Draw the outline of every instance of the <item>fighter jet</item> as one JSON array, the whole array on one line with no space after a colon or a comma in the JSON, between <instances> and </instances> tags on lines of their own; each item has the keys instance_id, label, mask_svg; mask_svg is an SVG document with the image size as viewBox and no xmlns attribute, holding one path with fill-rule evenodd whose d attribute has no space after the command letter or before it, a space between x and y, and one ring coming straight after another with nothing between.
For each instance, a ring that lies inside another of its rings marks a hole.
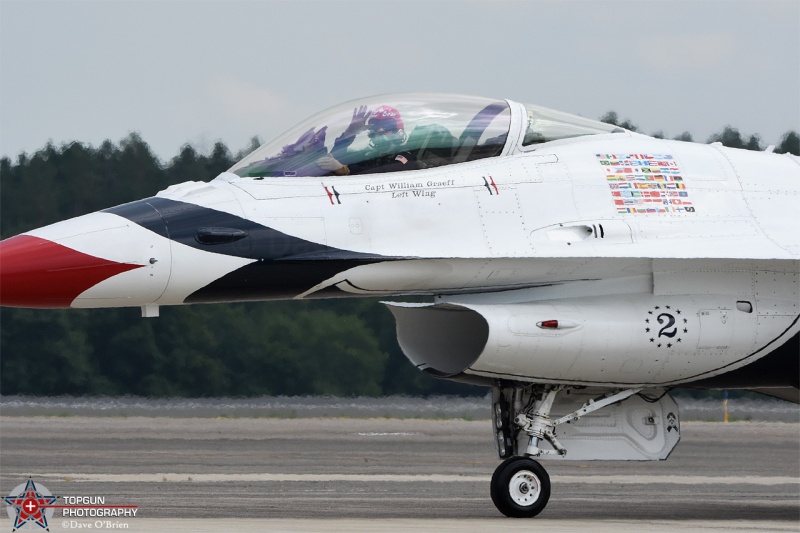
<instances>
[{"instance_id":1,"label":"fighter jet","mask_svg":"<svg viewBox=\"0 0 800 533\"><path fill-rule=\"evenodd\" d=\"M668 392L675 387L748 389L799 402L800 236L800 157L659 139L581 117L519 102L453 95L399 94L364 98L326 110L269 142L211 181L177 184L151 197L29 231L0 242L0 303L5 306L41 308L141 307L143 316L157 316L161 305L339 297L393 297L386 304L396 319L399 345L414 366L436 377L491 387L495 445L500 459L489 489L498 511L515 518L540 514L550 497L550 479L540 460L665 460L680 439L680 411ZM408 294L413 303L397 301Z\"/></svg>"}]
</instances>

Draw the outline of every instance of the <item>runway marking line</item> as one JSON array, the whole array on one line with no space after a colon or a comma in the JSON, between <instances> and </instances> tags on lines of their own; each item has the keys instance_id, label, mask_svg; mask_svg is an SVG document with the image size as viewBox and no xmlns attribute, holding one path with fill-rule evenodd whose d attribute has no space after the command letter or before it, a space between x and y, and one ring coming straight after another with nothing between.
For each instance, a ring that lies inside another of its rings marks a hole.
<instances>
[{"instance_id":1,"label":"runway marking line","mask_svg":"<svg viewBox=\"0 0 800 533\"><path fill-rule=\"evenodd\" d=\"M197 482L201 483L222 482L412 482L434 482L441 483L474 482L486 483L490 481L490 475L446 475L434 474L426 475L404 474L275 474L271 473L211 474L184 473L124 474L95 474L62 473L58 474L41 474L36 477L52 479L63 479L75 482L95 482L114 483ZM567 484L602 484L637 485L648 484L699 485L764 485L768 486L794 484L800 484L800 477L782 476L690 476L667 475L661 476L645 475L595 475L583 476L561 475L551 477L552 483ZM6 476L23 476L22 473L10 473Z\"/></svg>"}]
</instances>

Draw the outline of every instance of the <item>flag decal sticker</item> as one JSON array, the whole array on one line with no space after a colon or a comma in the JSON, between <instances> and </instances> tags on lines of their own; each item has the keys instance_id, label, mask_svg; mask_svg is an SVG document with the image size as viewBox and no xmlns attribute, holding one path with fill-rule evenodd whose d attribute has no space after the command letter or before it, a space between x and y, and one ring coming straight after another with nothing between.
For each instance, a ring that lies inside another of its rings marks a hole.
<instances>
[{"instance_id":1,"label":"flag decal sticker","mask_svg":"<svg viewBox=\"0 0 800 533\"><path fill-rule=\"evenodd\" d=\"M690 213L695 213L695 207L690 199L681 169L671 154L596 154L596 158L605 171L605 176L618 214Z\"/></svg>"}]
</instances>

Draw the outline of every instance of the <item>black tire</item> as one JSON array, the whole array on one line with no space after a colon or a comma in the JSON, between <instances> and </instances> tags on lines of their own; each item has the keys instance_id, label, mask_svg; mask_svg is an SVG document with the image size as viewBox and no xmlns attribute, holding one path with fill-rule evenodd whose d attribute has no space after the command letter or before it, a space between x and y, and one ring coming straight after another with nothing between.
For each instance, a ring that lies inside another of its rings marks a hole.
<instances>
[{"instance_id":1,"label":"black tire","mask_svg":"<svg viewBox=\"0 0 800 533\"><path fill-rule=\"evenodd\" d=\"M531 459L522 457L511 457L499 465L492 476L491 485L491 498L498 510L506 516L514 518L528 518L536 516L545 508L550 496L550 481L549 476L543 467L537 462Z\"/></svg>"}]
</instances>

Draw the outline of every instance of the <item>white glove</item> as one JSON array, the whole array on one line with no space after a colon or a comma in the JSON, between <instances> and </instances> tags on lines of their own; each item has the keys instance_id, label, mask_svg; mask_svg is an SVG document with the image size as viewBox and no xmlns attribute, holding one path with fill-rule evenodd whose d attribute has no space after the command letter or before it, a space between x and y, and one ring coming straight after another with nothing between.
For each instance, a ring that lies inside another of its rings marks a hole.
<instances>
[{"instance_id":1,"label":"white glove","mask_svg":"<svg viewBox=\"0 0 800 533\"><path fill-rule=\"evenodd\" d=\"M344 167L338 160L331 156L323 156L317 161L317 165L322 169L328 171L334 172Z\"/></svg>"}]
</instances>

